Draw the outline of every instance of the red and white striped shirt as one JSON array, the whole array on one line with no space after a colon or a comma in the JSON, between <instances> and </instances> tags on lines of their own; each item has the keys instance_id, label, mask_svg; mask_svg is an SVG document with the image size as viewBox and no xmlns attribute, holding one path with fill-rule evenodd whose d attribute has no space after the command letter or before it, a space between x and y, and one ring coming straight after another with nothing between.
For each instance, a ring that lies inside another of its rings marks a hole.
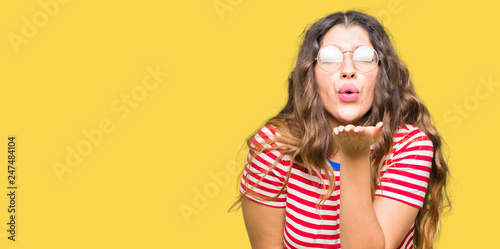
<instances>
[{"instance_id":1,"label":"red and white striped shirt","mask_svg":"<svg viewBox=\"0 0 500 249\"><path fill-rule=\"evenodd\" d=\"M281 189L287 176L288 171L291 170L290 178L284 191L273 201L267 201L256 198L248 193L245 195L250 199L262 204L273 207L286 209L284 236L284 241L286 248L340 248L339 210L340 198L340 164L330 162L334 168L335 180L335 189L331 196L317 209L317 204L321 199L321 195L327 192L322 186L322 182L318 177L311 175L299 164L294 162L290 167L290 158L286 155L272 170L265 174L281 154L277 149L257 154L250 162L251 154L250 152L246 167L243 173L240 189L242 193L248 190L265 197L275 197ZM433 147L431 140L417 127L410 125L404 125L398 131L394 139L394 145L392 151L386 158L380 172L380 183L374 195L393 199L421 209L423 205L432 163ZM257 147L262 146L262 141L269 141L270 137L279 136L278 132L274 126L266 125L256 135L252 143ZM412 248L413 243L414 223L398 248ZM322 169L321 173L327 190L330 185L325 173ZM244 181L248 174L248 182ZM251 187L258 182L257 186ZM249 174L251 172L260 174Z\"/></svg>"}]
</instances>

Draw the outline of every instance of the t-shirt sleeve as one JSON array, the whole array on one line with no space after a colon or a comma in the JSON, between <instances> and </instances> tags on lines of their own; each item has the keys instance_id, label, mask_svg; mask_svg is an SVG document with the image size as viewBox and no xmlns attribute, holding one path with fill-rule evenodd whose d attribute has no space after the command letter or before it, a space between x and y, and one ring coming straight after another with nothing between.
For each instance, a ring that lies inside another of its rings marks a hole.
<instances>
[{"instance_id":1,"label":"t-shirt sleeve","mask_svg":"<svg viewBox=\"0 0 500 249\"><path fill-rule=\"evenodd\" d=\"M381 175L380 182L376 190L375 195L393 199L421 209L422 209L427 187L433 159L433 146L432 142L425 133L414 126L400 136L396 135L395 140L392 157L387 160L381 171Z\"/></svg>"},{"instance_id":2,"label":"t-shirt sleeve","mask_svg":"<svg viewBox=\"0 0 500 249\"><path fill-rule=\"evenodd\" d=\"M250 199L262 204L273 207L284 208L286 203L286 188L280 193L285 183L288 167L288 161L283 159L279 160L281 153L277 150L272 150L258 153L251 149L250 150L242 177L240 187L240 192ZM255 136L252 142L252 147L257 148L278 146L276 143L268 143L272 138L278 134L276 130L273 126L268 125L262 128ZM277 197L275 200L268 200L275 197Z\"/></svg>"}]
</instances>

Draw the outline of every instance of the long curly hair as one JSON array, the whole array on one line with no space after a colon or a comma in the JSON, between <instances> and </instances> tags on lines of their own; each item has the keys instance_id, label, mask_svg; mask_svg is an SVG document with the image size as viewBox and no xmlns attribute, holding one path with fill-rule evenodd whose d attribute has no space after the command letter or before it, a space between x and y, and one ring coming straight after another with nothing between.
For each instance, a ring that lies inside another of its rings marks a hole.
<instances>
[{"instance_id":1,"label":"long curly hair","mask_svg":"<svg viewBox=\"0 0 500 249\"><path fill-rule=\"evenodd\" d=\"M379 69L372 106L368 112L354 125L374 125L381 120L384 124L383 134L374 145L371 156L372 194L373 199L380 176L380 170L385 156L390 153L393 143L393 138L400 127L405 124L416 125L431 139L434 148L432 165L423 207L419 212L415 221L414 245L418 248L432 248L435 236L439 230L440 219L444 209L451 205L446 190L447 178L449 174L448 167L441 150L442 140L432 123L430 115L426 107L417 97L407 68L395 53L389 37L383 27L375 18L355 10L347 12L336 12L321 19L315 23L304 33L294 70L290 74L288 80L288 99L286 105L278 114L267 121L265 125L272 125L281 133L267 143L280 146L254 146L252 142L257 132L248 137L247 142L251 155L277 149L283 152L270 170L285 156L289 156L292 162L297 162L304 166L310 174L322 179L321 171L325 172L330 183L335 183L333 171L327 160L333 156L339 149L334 140L328 114L319 95L314 68L316 63L315 58L319 50L324 35L335 25L351 26L356 25L365 29L374 48L379 54ZM322 202L329 198L335 188L334 184L330 184L325 195L321 198ZM240 202L245 194L255 194L250 191L241 195L231 209ZM289 171L284 187L272 200L277 198L284 190L291 171Z\"/></svg>"}]
</instances>

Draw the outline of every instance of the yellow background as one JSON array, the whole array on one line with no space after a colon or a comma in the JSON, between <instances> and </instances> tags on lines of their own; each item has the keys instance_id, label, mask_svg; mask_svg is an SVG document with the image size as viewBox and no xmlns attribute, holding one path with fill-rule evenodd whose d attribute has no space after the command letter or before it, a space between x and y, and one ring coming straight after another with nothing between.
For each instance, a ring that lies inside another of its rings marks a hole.
<instances>
[{"instance_id":1,"label":"yellow background","mask_svg":"<svg viewBox=\"0 0 500 249\"><path fill-rule=\"evenodd\" d=\"M0 85L0 156L4 165L0 171L0 248L250 248L240 212L227 214L227 210L237 195L234 161L245 138L282 107L286 99L286 80L298 48L299 36L305 27L328 13L355 8L382 18L393 37L400 56L408 65L417 91L430 110L436 126L446 140L452 177L449 187L455 208L442 222L443 234L438 248L490 248L498 245L496 224L500 223L496 201L500 169L497 157L500 137L497 131L500 102L499 37L496 24L500 22L497 5L490 1L446 2L425 0L339 1L264 1L260 0L154 1L117 1L75 0L56 2L58 7L46 10L49 0L21 0L0 3ZM7 240L7 138L10 134L16 136L17 161L16 242ZM87 153L59 180L53 166L55 162L66 164L69 151L78 149ZM101 121L113 129L89 148L90 141L83 133L100 129ZM163 81L147 89L142 85L150 67L155 71L158 66ZM17 45L11 41L17 35L27 39ZM489 78L489 89L481 82ZM27 28L26 19L36 30ZM133 101L126 105L127 95Z\"/></svg>"}]
</instances>

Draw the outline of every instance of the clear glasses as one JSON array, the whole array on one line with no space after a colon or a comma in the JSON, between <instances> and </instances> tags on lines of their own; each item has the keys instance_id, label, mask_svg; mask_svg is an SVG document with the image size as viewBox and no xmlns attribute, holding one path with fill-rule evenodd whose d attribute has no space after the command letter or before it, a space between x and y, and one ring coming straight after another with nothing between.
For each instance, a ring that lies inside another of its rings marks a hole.
<instances>
[{"instance_id":1,"label":"clear glasses","mask_svg":"<svg viewBox=\"0 0 500 249\"><path fill-rule=\"evenodd\" d=\"M370 72L374 70L378 65L379 59L378 55L374 48L370 46L359 46L356 50L352 51L346 51L342 52L338 47L332 45L328 45L321 48L318 53L316 60L321 69L327 72L333 72L338 70L342 66L344 59L344 54L349 52L353 54L352 59L354 66L358 71L363 72Z\"/></svg>"}]
</instances>

